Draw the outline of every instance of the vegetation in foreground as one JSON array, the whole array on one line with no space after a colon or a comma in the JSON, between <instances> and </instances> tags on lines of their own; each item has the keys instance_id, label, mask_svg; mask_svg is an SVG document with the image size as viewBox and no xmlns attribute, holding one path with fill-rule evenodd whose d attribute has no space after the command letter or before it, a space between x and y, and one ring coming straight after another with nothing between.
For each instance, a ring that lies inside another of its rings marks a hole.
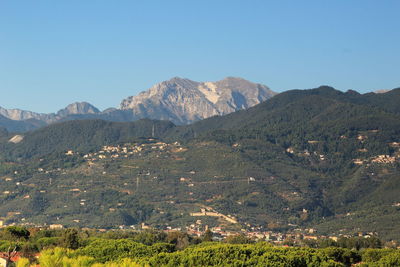
<instances>
[{"instance_id":1,"label":"vegetation in foreground","mask_svg":"<svg viewBox=\"0 0 400 267\"><path fill-rule=\"evenodd\" d=\"M26 267L39 265L43 267L77 267L92 266L96 267L131 266L292 266L400 266L400 250L393 248L381 248L381 243L377 240L365 241L361 244L359 239L351 239L334 242L321 241L313 244L314 248L309 247L306 242L297 246L276 246L264 241L255 242L243 236L233 236L226 239L222 242L212 242L212 234L208 232L203 237L192 237L185 233L179 232L173 232L145 231L141 232L125 231L110 231L103 233L93 230L79 230L75 229L55 230L40 230L36 231L14 226L0 230L0 251L8 251L13 247L18 250L19 260L15 263L10 263L10 266Z\"/></svg>"}]
</instances>

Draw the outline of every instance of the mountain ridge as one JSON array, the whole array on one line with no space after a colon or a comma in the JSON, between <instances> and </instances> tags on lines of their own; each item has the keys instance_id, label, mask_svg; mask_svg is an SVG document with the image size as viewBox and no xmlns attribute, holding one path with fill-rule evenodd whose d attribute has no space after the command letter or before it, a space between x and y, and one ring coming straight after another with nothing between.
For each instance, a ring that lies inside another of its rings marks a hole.
<instances>
[{"instance_id":1,"label":"mountain ridge","mask_svg":"<svg viewBox=\"0 0 400 267\"><path fill-rule=\"evenodd\" d=\"M324 234L342 234L362 231L377 232L384 239L400 239L400 232L393 222L400 220L397 204L400 200L398 195L400 164L400 115L396 109L387 109L385 99L390 97L394 103L400 100L400 90L394 90L389 95L361 94L337 91L331 87L324 86L316 89L287 91L249 109L210 118L188 125L177 126L166 121L141 120L130 123L119 123L96 120L61 122L24 134L23 140L17 143L8 141L16 135L4 133L0 136L2 168L0 186L9 193L1 195L0 217L17 210L22 215L6 219L15 223L22 218L42 223L62 222L67 225L76 225L75 220L79 220L82 225L101 227L128 224L122 219L117 222L105 220L119 213L131 216L136 223L145 222L160 228L168 224L181 227L183 223L192 224L197 220L189 215L205 205L223 214L234 216L241 225L249 224L269 229L287 229L292 227L316 228ZM210 225L218 225L219 221L203 218ZM12 178L23 186L19 186L5 178ZM47 183L51 177L53 185Z\"/></svg>"},{"instance_id":2,"label":"mountain ridge","mask_svg":"<svg viewBox=\"0 0 400 267\"><path fill-rule=\"evenodd\" d=\"M164 114L170 114L170 120L176 124L186 124L216 115L224 115L242 109L246 109L270 98L276 94L264 85L253 83L242 78L232 77L228 77L222 80L215 82L197 82L185 78L175 77L170 80L158 83L146 91L140 93L136 96L132 96L125 99L121 102L120 109L125 110L132 110L138 117L145 117L153 119L169 119Z\"/></svg>"},{"instance_id":3,"label":"mountain ridge","mask_svg":"<svg viewBox=\"0 0 400 267\"><path fill-rule=\"evenodd\" d=\"M161 82L142 92L135 96L128 97L122 101L119 109L115 108L111 108L101 111L89 103L85 102L76 102L71 104L55 113L38 113L17 109L5 109L0 107L0 115L13 121L18 121L18 123L5 120L0 121L0 126L5 127L10 131L23 131L60 121L82 119L101 119L113 121L132 121L145 118L160 120L168 120L178 124L188 124L211 116L222 115L242 109L248 108L268 99L276 94L264 85L253 83L242 78L234 77L228 77L222 80L215 82L197 82L185 78L175 77L169 80ZM35 119L41 124L33 124L27 120Z\"/></svg>"},{"instance_id":4,"label":"mountain ridge","mask_svg":"<svg viewBox=\"0 0 400 267\"><path fill-rule=\"evenodd\" d=\"M217 82L198 82L186 78L174 77L169 80L158 83L135 96L131 96L122 100L119 108L111 108L101 111L89 103L85 102L76 102L71 104L55 113L38 113L17 109L7 109L0 107L0 113L3 117L0 121L0 126L12 132L24 132L57 122L73 120L92 119L99 119L120 122L128 122L146 118L160 120L168 120L177 125L184 125L203 120L211 117L225 115L239 110L248 109L279 94L272 91L265 85L254 83L239 77L227 77ZM392 97L400 88L377 93L373 92L362 94L352 90L345 92L338 91L328 86L321 86L308 94L318 94L318 90L325 88L332 98L348 101L355 101L354 103L375 105L388 111L400 113L400 109L396 97ZM298 95L305 90L296 89L279 93L284 95L288 91Z\"/></svg>"}]
</instances>

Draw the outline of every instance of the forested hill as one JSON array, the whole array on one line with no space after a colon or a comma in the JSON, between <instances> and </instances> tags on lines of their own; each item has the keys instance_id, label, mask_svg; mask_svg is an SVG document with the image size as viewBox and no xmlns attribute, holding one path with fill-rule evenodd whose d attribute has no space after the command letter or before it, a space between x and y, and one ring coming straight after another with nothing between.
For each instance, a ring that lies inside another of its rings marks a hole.
<instances>
[{"instance_id":1,"label":"forested hill","mask_svg":"<svg viewBox=\"0 0 400 267\"><path fill-rule=\"evenodd\" d=\"M399 174L400 144L400 90L396 89L382 94L371 93L362 95L352 91L344 93L327 86L309 90L295 90L282 93L263 103L247 110L238 112L221 117L215 117L198 122L186 127L174 127L172 136L186 139L211 140L239 147L248 155L251 161L266 164L271 152L263 150L263 143L279 147L289 155L292 161L276 159L287 167L295 162L307 170L318 172L321 179L304 179L311 184L312 192L321 191L322 199L312 197L319 203L312 208L323 207L324 212L319 214L335 214L334 220L323 224L323 229L333 229L339 226L344 229L369 224L375 229L381 227L393 227L398 218L398 210L400 183ZM300 171L296 170L292 177L286 177L292 185L297 184ZM354 214L354 216L343 216L343 214Z\"/></svg>"},{"instance_id":2,"label":"forested hill","mask_svg":"<svg viewBox=\"0 0 400 267\"><path fill-rule=\"evenodd\" d=\"M211 139L223 142L233 142L238 139L247 138L263 138L269 142L287 147L292 145L303 147L307 140L322 138L335 139L339 136L369 129L381 129L396 131L399 126L398 114L400 110L400 89L395 89L386 93L379 94L371 93L362 95L354 91L342 92L326 86L308 90L293 90L282 93L263 103L243 111L236 112L223 116L217 116L197 122L191 125L177 127L169 122L144 119L133 122L113 122L98 120L80 120L58 123L24 134L23 142L13 145L11 156L27 157L71 149L92 150L106 144L120 143L137 137L154 137L171 140Z\"/></svg>"},{"instance_id":3,"label":"forested hill","mask_svg":"<svg viewBox=\"0 0 400 267\"><path fill-rule=\"evenodd\" d=\"M244 111L238 112L221 117L215 117L201 121L189 126L172 128L168 135L174 138L182 138L188 140L195 138L199 140L213 140L228 144L232 144L243 139L256 139L280 146L285 149L294 149L298 151L313 150L316 146L321 153L332 153L331 157L335 159L332 163L345 162L360 156L371 156L393 152L393 148L388 143L399 141L400 129L400 117L394 109L390 113L388 107L383 104L382 99L388 98L388 102L396 100L400 102L400 90L396 90L383 94L372 94L362 95L351 92L343 93L330 87L321 87L313 90L299 90L289 91L278 95L266 102ZM358 137L369 131L374 133L367 142L361 142Z\"/></svg>"},{"instance_id":4,"label":"forested hill","mask_svg":"<svg viewBox=\"0 0 400 267\"><path fill-rule=\"evenodd\" d=\"M99 120L76 120L53 124L25 134L23 140L16 144L6 144L5 149L10 157L15 158L27 158L44 156L48 154L64 152L68 150L75 150L83 152L89 152L108 144L116 144L133 141L137 138L144 137L159 137L164 135L167 130L175 125L167 121L154 121L146 119L142 119L134 122L114 122ZM12 134L8 137L12 138Z\"/></svg>"},{"instance_id":5,"label":"forested hill","mask_svg":"<svg viewBox=\"0 0 400 267\"><path fill-rule=\"evenodd\" d=\"M7 193L0 196L0 218L18 210L25 219L40 222L52 223L56 220L67 225L75 225L76 220L83 226L110 227L145 222L161 228L167 225L183 226L197 222L196 218L189 215L203 207L233 216L240 225L256 225L270 229L289 229L293 227L314 227L326 234L365 231L376 231L385 239L395 238L400 240L400 231L396 227L400 217L400 178L400 120L399 109L395 102L400 103L400 90L396 89L383 94L359 94L353 91L344 93L325 86L309 90L295 90L282 93L254 107L224 116L213 117L187 126L178 126L166 121L142 120L130 123L116 123L97 120L62 122L28 133L10 143L14 135L3 131L0 137L2 163L0 185ZM221 221L209 219L208 225L220 225ZM27 185L23 188L15 185L11 179ZM15 216L6 220L17 223L20 218ZM73 150L73 155L65 155L68 150Z\"/></svg>"},{"instance_id":6,"label":"forested hill","mask_svg":"<svg viewBox=\"0 0 400 267\"><path fill-rule=\"evenodd\" d=\"M33 119L26 120L23 122L19 121L15 121L0 115L0 127L4 129L8 128L11 131L20 132L24 132L28 131L44 126L44 125L45 124L40 121Z\"/></svg>"},{"instance_id":7,"label":"forested hill","mask_svg":"<svg viewBox=\"0 0 400 267\"><path fill-rule=\"evenodd\" d=\"M351 123L362 117L369 117L373 116L378 117L382 116L390 120L400 113L400 89L394 89L388 92L379 94L374 93L360 94L354 91L349 91L344 93L328 86L322 86L318 88L307 90L293 90L284 92L263 103L244 111L240 111L224 116L217 116L197 122L191 125L182 127L176 127L174 135L189 139L206 133L210 133L214 131L246 129L250 131L254 130L267 129L274 132L276 128L286 128L291 131L296 129L299 123L306 128L312 124L320 123L324 124L328 121L337 121L343 123ZM370 119L365 127L370 127L370 123L380 123ZM352 128L349 124L347 128Z\"/></svg>"}]
</instances>

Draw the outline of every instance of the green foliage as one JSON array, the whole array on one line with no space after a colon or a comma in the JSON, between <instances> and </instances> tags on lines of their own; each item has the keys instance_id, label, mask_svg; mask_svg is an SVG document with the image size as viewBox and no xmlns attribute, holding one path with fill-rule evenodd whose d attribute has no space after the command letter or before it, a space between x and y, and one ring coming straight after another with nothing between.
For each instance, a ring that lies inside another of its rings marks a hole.
<instances>
[{"instance_id":1,"label":"green foliage","mask_svg":"<svg viewBox=\"0 0 400 267\"><path fill-rule=\"evenodd\" d=\"M48 248L55 247L62 244L61 239L60 237L43 237L38 239L37 239L35 243L37 243L36 244L40 250Z\"/></svg>"},{"instance_id":2,"label":"green foliage","mask_svg":"<svg viewBox=\"0 0 400 267\"><path fill-rule=\"evenodd\" d=\"M189 246L193 238L186 233L175 231L173 232L169 232L166 239L168 243L174 244L175 248L178 250L184 249L185 248Z\"/></svg>"},{"instance_id":3,"label":"green foliage","mask_svg":"<svg viewBox=\"0 0 400 267\"><path fill-rule=\"evenodd\" d=\"M364 249L366 250L362 250L362 261L365 262L378 262L381 258L393 253L397 251L396 250L390 249Z\"/></svg>"},{"instance_id":4,"label":"green foliage","mask_svg":"<svg viewBox=\"0 0 400 267\"><path fill-rule=\"evenodd\" d=\"M39 250L38 246L33 242L23 242L25 243L20 243L22 244L18 247L17 247L22 256L27 257L29 257L34 254L38 252Z\"/></svg>"},{"instance_id":5,"label":"green foliage","mask_svg":"<svg viewBox=\"0 0 400 267\"><path fill-rule=\"evenodd\" d=\"M380 266L400 266L400 254L398 251L397 253L393 253L383 257L380 259L377 265Z\"/></svg>"},{"instance_id":6,"label":"green foliage","mask_svg":"<svg viewBox=\"0 0 400 267\"><path fill-rule=\"evenodd\" d=\"M263 244L245 245L214 244L203 247L191 247L181 251L168 254L164 253L153 256L149 260L150 266L345 266L346 262L340 262L341 258L337 259L326 252L322 250L318 251L310 249L290 248L278 248ZM350 257L345 259L353 262L357 260Z\"/></svg>"},{"instance_id":7,"label":"green foliage","mask_svg":"<svg viewBox=\"0 0 400 267\"><path fill-rule=\"evenodd\" d=\"M345 248L355 249L359 250L361 248L381 248L382 244L380 240L376 237L371 237L367 238L359 237L347 238L341 237L343 238L339 238L337 242L338 246Z\"/></svg>"},{"instance_id":8,"label":"green foliage","mask_svg":"<svg viewBox=\"0 0 400 267\"><path fill-rule=\"evenodd\" d=\"M162 135L165 131L174 126L171 122L155 121L144 119L133 122L127 123L112 122L99 120L82 120L70 121L54 124L34 131L25 137L24 141L18 144L11 145L9 148L9 155L13 157L21 157L26 158L42 156L56 152L61 153L70 150L77 150L83 152L88 152L100 148L105 144L128 142L141 137L151 136L153 125L155 129L155 134L158 136Z\"/></svg>"},{"instance_id":9,"label":"green foliage","mask_svg":"<svg viewBox=\"0 0 400 267\"><path fill-rule=\"evenodd\" d=\"M248 244L231 244L215 242L207 242L197 245L190 246L182 250L174 251L172 244L157 243L149 246L137 243L129 239L116 240L112 239L95 239L86 246L75 251L62 248L56 248L42 251L39 260L40 266L46 266L56 267L60 266L79 267L93 266L98 267L131 266L212 266L294 266L298 267L319 266L332 266L336 267L353 266L399 266L400 252L395 249L368 249L357 251L350 249L333 247L320 249L293 247L279 247L263 242Z\"/></svg>"},{"instance_id":10,"label":"green foliage","mask_svg":"<svg viewBox=\"0 0 400 267\"><path fill-rule=\"evenodd\" d=\"M158 231L146 230L148 231L143 231L138 233L134 235L133 239L136 243L137 242L147 245L152 245L156 243L165 242L166 242L167 235L163 232L162 231Z\"/></svg>"},{"instance_id":11,"label":"green foliage","mask_svg":"<svg viewBox=\"0 0 400 267\"><path fill-rule=\"evenodd\" d=\"M29 267L30 265L30 263L29 259L25 258L21 258L17 261L16 266L17 267Z\"/></svg>"},{"instance_id":12,"label":"green foliage","mask_svg":"<svg viewBox=\"0 0 400 267\"><path fill-rule=\"evenodd\" d=\"M79 248L80 244L80 242L78 234L78 230L73 228L68 228L70 229L66 229L62 235L60 240L63 247L70 249L75 249Z\"/></svg>"},{"instance_id":13,"label":"green foliage","mask_svg":"<svg viewBox=\"0 0 400 267\"><path fill-rule=\"evenodd\" d=\"M337 262L339 262L343 263L347 266L357 263L361 261L361 257L358 252L351 250L340 248L326 248L322 250L325 255Z\"/></svg>"},{"instance_id":14,"label":"green foliage","mask_svg":"<svg viewBox=\"0 0 400 267\"><path fill-rule=\"evenodd\" d=\"M208 242L212 241L213 235L213 234L211 230L207 229L203 235L202 237L202 241L204 242Z\"/></svg>"},{"instance_id":15,"label":"green foliage","mask_svg":"<svg viewBox=\"0 0 400 267\"><path fill-rule=\"evenodd\" d=\"M252 243L252 240L247 237L243 234L238 234L236 235L231 235L226 238L225 241L226 242L230 244L245 244Z\"/></svg>"},{"instance_id":16,"label":"green foliage","mask_svg":"<svg viewBox=\"0 0 400 267\"><path fill-rule=\"evenodd\" d=\"M83 256L89 256L94 258L100 262L104 263L108 261L112 261L125 258L148 257L156 253L168 252L172 249L167 245L158 245L148 246L129 240L124 239L118 240L113 240L97 239L89 244L89 245L83 248L76 250L75 254Z\"/></svg>"},{"instance_id":17,"label":"green foliage","mask_svg":"<svg viewBox=\"0 0 400 267\"><path fill-rule=\"evenodd\" d=\"M63 260L70 252L69 250L62 248L55 248L53 249L45 250L41 252L41 254L39 258L39 263L41 267L62 267L63 265Z\"/></svg>"},{"instance_id":18,"label":"green foliage","mask_svg":"<svg viewBox=\"0 0 400 267\"><path fill-rule=\"evenodd\" d=\"M26 240L29 238L30 234L29 230L26 229L26 228L18 226L8 226L2 230L4 233L3 238L6 238L7 240L7 236L10 240L16 240L14 241L21 240Z\"/></svg>"},{"instance_id":19,"label":"green foliage","mask_svg":"<svg viewBox=\"0 0 400 267\"><path fill-rule=\"evenodd\" d=\"M91 266L94 267L142 267L147 265L139 264L130 259L123 259L118 261L112 262L108 262L103 264L101 263L97 263Z\"/></svg>"},{"instance_id":20,"label":"green foliage","mask_svg":"<svg viewBox=\"0 0 400 267\"><path fill-rule=\"evenodd\" d=\"M22 246L23 242L16 242L5 240L0 240L0 251L6 251L10 248L15 248L13 247L20 248Z\"/></svg>"},{"instance_id":21,"label":"green foliage","mask_svg":"<svg viewBox=\"0 0 400 267\"><path fill-rule=\"evenodd\" d=\"M362 252L362 261L364 265L361 266L369 266L373 267L377 266L400 266L400 251L397 249L367 249Z\"/></svg>"},{"instance_id":22,"label":"green foliage","mask_svg":"<svg viewBox=\"0 0 400 267\"><path fill-rule=\"evenodd\" d=\"M93 258L85 256L80 256L72 258L64 257L62 259L62 266L65 267L87 267L92 266L94 265L96 261Z\"/></svg>"}]
</instances>

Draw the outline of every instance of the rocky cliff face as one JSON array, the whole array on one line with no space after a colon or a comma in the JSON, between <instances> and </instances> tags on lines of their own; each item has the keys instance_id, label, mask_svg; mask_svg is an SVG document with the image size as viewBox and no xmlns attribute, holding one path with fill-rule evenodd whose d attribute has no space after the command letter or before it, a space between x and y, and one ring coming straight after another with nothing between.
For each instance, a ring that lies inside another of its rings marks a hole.
<instances>
[{"instance_id":1,"label":"rocky cliff face","mask_svg":"<svg viewBox=\"0 0 400 267\"><path fill-rule=\"evenodd\" d=\"M120 108L123 110L131 110L136 117L166 120L170 120L177 124L186 124L216 115L224 115L238 110L245 109L260 103L275 95L267 86L250 82L240 78L229 77L217 82L198 82L187 79L175 77L170 80L159 83L148 90L139 94L140 95L130 97L122 101Z\"/></svg>"}]
</instances>

